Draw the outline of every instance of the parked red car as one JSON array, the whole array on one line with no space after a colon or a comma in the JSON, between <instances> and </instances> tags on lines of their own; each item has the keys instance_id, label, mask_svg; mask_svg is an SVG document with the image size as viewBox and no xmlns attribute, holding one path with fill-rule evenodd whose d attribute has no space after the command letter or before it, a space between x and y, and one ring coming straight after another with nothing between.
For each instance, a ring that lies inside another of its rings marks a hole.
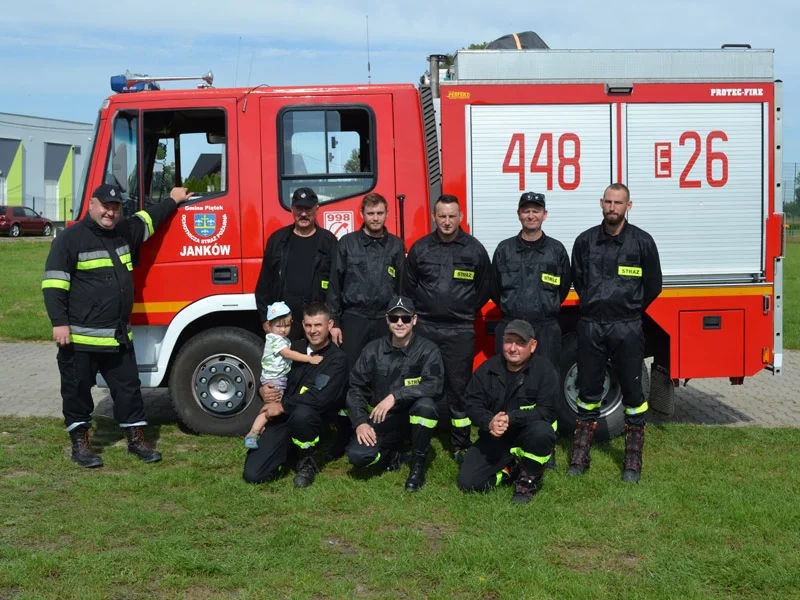
<instances>
[{"instance_id":1,"label":"parked red car","mask_svg":"<svg viewBox=\"0 0 800 600\"><path fill-rule=\"evenodd\" d=\"M30 208L22 206L8 206L0 205L0 234L6 234L11 237L18 237L24 234L32 234L50 236L53 229L53 226L51 221L43 217Z\"/></svg>"}]
</instances>

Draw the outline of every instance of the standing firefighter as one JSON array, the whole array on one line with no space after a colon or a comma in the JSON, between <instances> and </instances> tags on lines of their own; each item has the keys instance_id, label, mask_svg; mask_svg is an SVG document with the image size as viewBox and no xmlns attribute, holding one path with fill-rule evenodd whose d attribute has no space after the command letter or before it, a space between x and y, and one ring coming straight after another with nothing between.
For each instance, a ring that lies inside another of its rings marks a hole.
<instances>
[{"instance_id":1,"label":"standing firefighter","mask_svg":"<svg viewBox=\"0 0 800 600\"><path fill-rule=\"evenodd\" d=\"M425 466L428 450L438 419L436 403L443 389L443 367L440 353L436 345L413 332L417 317L410 299L403 297L392 298L385 315L391 334L369 343L361 354L351 373L347 404L355 435L348 448L349 461L356 467L366 467L384 458L386 470L397 470L399 462L399 448L409 428L411 432L412 456L410 473L405 485L406 491L417 491L425 484Z\"/></svg>"},{"instance_id":2,"label":"standing firefighter","mask_svg":"<svg viewBox=\"0 0 800 600\"><path fill-rule=\"evenodd\" d=\"M118 187L103 184L93 192L87 213L83 220L68 228L54 240L46 264L42 286L46 309L53 326L53 336L59 348L57 358L61 379L61 391L65 424L72 441L72 460L82 467L101 467L103 460L90 449L89 432L94 405L91 392L98 370L108 384L114 403L114 417L127 434L127 450L147 463L161 460L161 455L145 443L142 428L146 424L130 321L134 301L133 268L132 256L136 255L140 245L152 235L155 229L175 211L177 206L191 197L185 188L174 188L169 198L149 210L138 212L131 218L120 221L122 193Z\"/></svg>"},{"instance_id":3,"label":"standing firefighter","mask_svg":"<svg viewBox=\"0 0 800 600\"><path fill-rule=\"evenodd\" d=\"M362 200L361 212L364 223L360 230L346 235L339 240L327 293L327 302L335 324L331 334L333 342L339 345L347 356L350 369L354 366L365 345L371 341L387 335L389 331L385 313L389 301L400 292L400 280L405 260L405 246L400 238L389 233L385 226L388 213L388 204L384 197L376 193L369 193ZM342 409L337 419L338 439L325 457L335 459L343 455L351 430L346 411Z\"/></svg>"},{"instance_id":4,"label":"standing firefighter","mask_svg":"<svg viewBox=\"0 0 800 600\"><path fill-rule=\"evenodd\" d=\"M470 444L470 422L464 404L464 392L471 376L475 341L474 320L476 314L489 298L492 285L490 260L484 247L478 240L461 229L462 214L456 196L442 194L435 203L433 214L436 230L415 242L409 251L403 282L404 294L414 301L419 317L416 332L437 344L441 352L445 368L445 393L451 416L451 439L454 459L460 463Z\"/></svg>"},{"instance_id":5,"label":"standing firefighter","mask_svg":"<svg viewBox=\"0 0 800 600\"><path fill-rule=\"evenodd\" d=\"M502 353L491 357L476 370L468 386L466 402L469 415L479 430L479 438L466 454L458 475L458 486L466 491L486 491L494 488L507 476L513 480L515 487L512 503L520 504L528 502L541 488L544 467L553 451L556 437L552 424L555 418L555 404L558 391L558 376L552 363L538 355L535 333L528 321L514 320L507 325L503 336Z\"/></svg>"},{"instance_id":6,"label":"standing firefighter","mask_svg":"<svg viewBox=\"0 0 800 600\"><path fill-rule=\"evenodd\" d=\"M547 217L545 195L538 193L526 192L520 196L517 214L523 229L515 236L504 240L497 246L493 258L497 303L502 315L502 319L496 330L496 354L502 353L503 330L511 320L522 319L533 325L536 332L537 346L536 354L549 360L558 371L560 363L561 347L561 330L558 319L561 305L568 295L571 282L569 258L566 250L561 242L546 235L542 230L542 226ZM555 453L546 466L555 470Z\"/></svg>"},{"instance_id":7,"label":"standing firefighter","mask_svg":"<svg viewBox=\"0 0 800 600\"><path fill-rule=\"evenodd\" d=\"M578 347L578 415L568 476L580 476L590 467L590 451L602 403L606 362L610 360L619 377L625 409L625 427L626 437L622 481L636 483L640 478L645 428L645 413L648 407L642 387L641 373L644 350L642 315L662 290L662 275L657 247L652 237L641 229L627 222L626 214L632 205L627 187L619 182L607 187L600 201L603 214L603 223L584 232L575 241L572 254L573 283L580 298L581 317L577 325Z\"/></svg>"},{"instance_id":8,"label":"standing firefighter","mask_svg":"<svg viewBox=\"0 0 800 600\"><path fill-rule=\"evenodd\" d=\"M337 242L336 236L326 229L320 228L316 222L319 201L315 192L305 186L293 191L291 206L294 223L275 231L268 239L264 252L261 269L255 292L258 314L265 318L270 304L283 300L292 310L293 322L289 337L292 342L301 339L303 334L303 307L313 302L324 302L329 284L331 265Z\"/></svg>"}]
</instances>

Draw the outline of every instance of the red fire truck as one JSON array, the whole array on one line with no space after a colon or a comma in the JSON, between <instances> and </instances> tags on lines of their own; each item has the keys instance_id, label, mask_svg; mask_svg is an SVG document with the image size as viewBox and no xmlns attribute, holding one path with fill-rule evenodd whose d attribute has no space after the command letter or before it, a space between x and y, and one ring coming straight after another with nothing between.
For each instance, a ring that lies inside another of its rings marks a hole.
<instances>
[{"instance_id":1,"label":"red fire truck","mask_svg":"<svg viewBox=\"0 0 800 600\"><path fill-rule=\"evenodd\" d=\"M142 249L135 272L137 288L132 324L143 386L169 386L176 411L187 426L199 432L232 435L246 430L259 408L257 388L263 339L253 294L267 237L291 221L290 196L298 186L313 187L320 197L319 223L339 236L358 228L360 199L368 192L377 191L390 200L389 230L405 239L407 247L431 230L431 203L441 192L458 196L466 226L492 253L499 241L519 231L515 207L522 189L546 193L549 216L544 229L570 249L578 233L602 220L598 201L608 183L623 181L632 189L633 208L628 218L652 234L659 247L665 282L664 291L647 311L647 355L653 357L653 369L642 368L652 407L669 413L680 379L723 377L736 384L766 368L780 374L782 353L782 264L784 252L781 183L781 83L773 78L773 51L724 47L718 50L463 50L442 78L437 55L431 57L430 85L381 85L215 89L208 82L197 89L163 91L148 77L124 77L119 92L102 103L76 215L85 214L91 190L104 181L121 185L128 214L163 199L173 181L202 186L198 199L181 208ZM572 293L562 309L563 342L561 425L571 429L575 417L577 297ZM609 366L599 437L611 437L622 429L621 394L615 375ZM498 310L489 304L476 320L479 362L491 351Z\"/></svg>"}]
</instances>

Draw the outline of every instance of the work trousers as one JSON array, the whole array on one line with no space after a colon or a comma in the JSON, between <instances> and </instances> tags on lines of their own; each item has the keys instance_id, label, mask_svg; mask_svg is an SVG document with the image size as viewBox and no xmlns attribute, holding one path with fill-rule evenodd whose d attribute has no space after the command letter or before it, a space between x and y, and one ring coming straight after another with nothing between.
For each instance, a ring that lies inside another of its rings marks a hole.
<instances>
[{"instance_id":1,"label":"work trousers","mask_svg":"<svg viewBox=\"0 0 800 600\"><path fill-rule=\"evenodd\" d=\"M377 440L375 446L367 446L359 443L354 433L347 450L348 460L356 467L366 467L379 461L382 457L386 457L391 451L398 449L410 429L412 446L412 450L421 453L427 452L436 426L438 422L438 413L435 401L431 398L420 398L407 410L391 410L382 423L369 423L374 428Z\"/></svg>"},{"instance_id":2,"label":"work trousers","mask_svg":"<svg viewBox=\"0 0 800 600\"><path fill-rule=\"evenodd\" d=\"M118 351L108 352L93 352L77 350L71 345L59 347L57 358L61 382L62 409L67 430L71 430L82 424L89 424L94 407L91 389L95 384L97 373L101 374L108 385L113 402L113 411L114 417L121 427L146 425L144 408L134 348L130 346L121 346Z\"/></svg>"},{"instance_id":3,"label":"work trousers","mask_svg":"<svg viewBox=\"0 0 800 600\"><path fill-rule=\"evenodd\" d=\"M385 316L377 318L370 318L350 313L344 311L340 320L340 327L342 331L342 341L341 348L347 356L349 367L352 369L366 344L383 336L388 335L389 331Z\"/></svg>"},{"instance_id":4,"label":"work trousers","mask_svg":"<svg viewBox=\"0 0 800 600\"><path fill-rule=\"evenodd\" d=\"M561 343L562 334L560 326L556 319L547 319L540 321L529 321L534 329L535 335L537 342L536 355L546 357L556 367L557 373L560 369ZM496 337L495 350L496 354L502 354L502 341L504 332L508 324L512 319L504 319L498 325L495 331L495 339Z\"/></svg>"},{"instance_id":5,"label":"work trousers","mask_svg":"<svg viewBox=\"0 0 800 600\"><path fill-rule=\"evenodd\" d=\"M596 421L599 417L602 404L606 365L609 360L618 377L622 392L622 400L625 407L625 421L627 425L638 426L644 425L648 406L645 400L641 378L644 353L644 338L641 320L601 323L581 318L576 327L578 346L578 378L579 398L577 402L579 419L586 421Z\"/></svg>"},{"instance_id":6,"label":"work trousers","mask_svg":"<svg viewBox=\"0 0 800 600\"><path fill-rule=\"evenodd\" d=\"M284 414L269 420L259 440L259 447L248 451L245 461L243 477L247 483L260 483L271 481L288 461L291 453L300 449L305 450L314 449L318 446L322 429L329 423L328 415L305 405L296 405L290 414Z\"/></svg>"},{"instance_id":7,"label":"work trousers","mask_svg":"<svg viewBox=\"0 0 800 600\"><path fill-rule=\"evenodd\" d=\"M475 345L475 334L473 326L434 325L419 320L415 328L415 332L437 344L441 353L445 371L444 394L451 415L451 443L454 450L467 449L470 445L470 428L471 422L466 413L465 391L472 374Z\"/></svg>"},{"instance_id":8,"label":"work trousers","mask_svg":"<svg viewBox=\"0 0 800 600\"><path fill-rule=\"evenodd\" d=\"M486 432L482 431L478 439L466 454L458 474L457 481L460 488L466 491L485 491L494 487L500 482L502 469L517 459L527 474L532 477L541 474L554 449L556 434L551 424L543 421L536 421L519 427L510 428L499 439Z\"/></svg>"}]
</instances>

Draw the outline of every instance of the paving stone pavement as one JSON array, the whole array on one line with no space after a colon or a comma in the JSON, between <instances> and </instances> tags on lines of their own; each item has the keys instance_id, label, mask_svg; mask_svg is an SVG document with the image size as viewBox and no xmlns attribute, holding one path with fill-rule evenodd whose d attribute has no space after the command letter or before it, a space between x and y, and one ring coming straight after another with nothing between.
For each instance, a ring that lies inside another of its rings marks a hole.
<instances>
[{"instance_id":1,"label":"paving stone pavement","mask_svg":"<svg viewBox=\"0 0 800 600\"><path fill-rule=\"evenodd\" d=\"M651 410L647 420L656 423L673 422L740 426L753 425L773 427L800 426L800 351L786 351L784 355L783 376L776 377L766 370L746 380L742 386L732 386L727 379L695 379L677 389L675 413L670 417L663 417ZM61 407L58 372L56 364L56 347L51 343L0 343L0 364L5 365L0 393L0 416L24 416L61 417ZM148 420L153 423L177 423L177 417L171 405L168 389L144 389L143 393ZM95 416L113 416L113 405L106 388L94 388Z\"/></svg>"}]
</instances>

